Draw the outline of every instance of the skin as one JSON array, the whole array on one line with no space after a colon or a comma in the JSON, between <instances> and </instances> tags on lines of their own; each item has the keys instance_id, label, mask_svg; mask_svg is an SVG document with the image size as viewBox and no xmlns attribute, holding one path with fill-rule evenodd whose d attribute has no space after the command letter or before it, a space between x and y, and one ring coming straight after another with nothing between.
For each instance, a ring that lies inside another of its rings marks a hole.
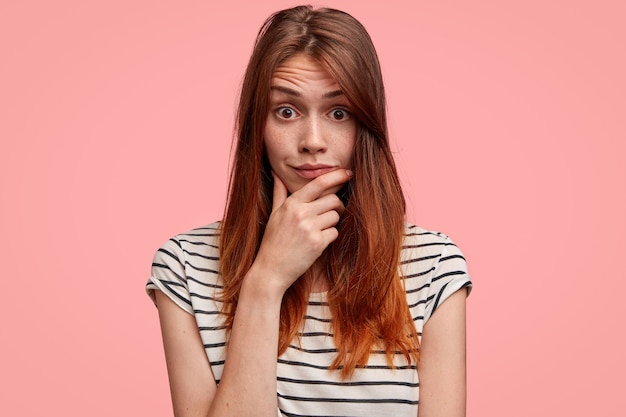
<instances>
[{"instance_id":1,"label":"skin","mask_svg":"<svg viewBox=\"0 0 626 417\"><path fill-rule=\"evenodd\" d=\"M290 193L296 192L313 179L339 169L352 169L357 130L357 123L350 111L350 103L343 94L339 85L316 61L307 55L299 54L287 60L277 68L271 81L270 110L264 131L264 142L268 158L273 170L274 178L278 177ZM328 290L328 282L319 263L310 264L310 258L303 258L301 270L312 269L313 274L307 276L312 292ZM323 191L318 199L320 203L331 204L335 209L324 214L328 222L337 223L343 207L335 195L343 183ZM290 247L272 248L272 250L291 251ZM275 233L293 233L287 227ZM333 228L327 233L335 233ZM273 235L269 235L269 239L273 240ZM273 255L262 253L269 257Z\"/></svg>"},{"instance_id":2,"label":"skin","mask_svg":"<svg viewBox=\"0 0 626 417\"><path fill-rule=\"evenodd\" d=\"M303 55L296 55L277 69L272 80L271 104L265 129L265 146L274 174L274 193L272 210L259 251L252 266L244 278L228 347L227 358L219 388L215 382L194 317L184 311L158 290L156 296L174 410L176 417L215 416L277 416L276 382L276 354L278 346L280 307L284 293L295 280L312 267L315 272L316 262L326 247L337 238L338 233L335 227L344 208L336 193L352 176L352 161L357 126L350 113L350 107L335 81L313 60ZM425 326L422 341L422 360L420 364L420 417L465 416L465 298L462 290L448 299L439 307ZM325 289L325 276L317 274L318 279L311 284L313 291Z\"/></svg>"},{"instance_id":3,"label":"skin","mask_svg":"<svg viewBox=\"0 0 626 417\"><path fill-rule=\"evenodd\" d=\"M287 188L279 178L275 177L273 208L257 258L244 278L228 347L227 357L221 382L218 388L208 364L195 319L177 306L167 296L157 291L157 301L175 416L275 416L277 408L276 385L276 354L278 346L280 307L284 292L300 275L306 271L337 236L336 224L339 218L337 211L343 208L336 195L327 193L351 179L351 173L344 169L337 169L316 178L289 196Z\"/></svg>"},{"instance_id":4,"label":"skin","mask_svg":"<svg viewBox=\"0 0 626 417\"><path fill-rule=\"evenodd\" d=\"M351 169L357 132L357 123L350 111L350 103L343 94L339 85L315 60L306 55L296 55L277 68L271 83L270 103L271 111L264 130L264 140L269 161L275 174L281 179L291 194L310 181L310 177L315 177L329 171L341 168ZM328 192L338 191L335 187ZM309 169L297 169L301 167Z\"/></svg>"},{"instance_id":5,"label":"skin","mask_svg":"<svg viewBox=\"0 0 626 417\"><path fill-rule=\"evenodd\" d=\"M420 386L419 417L464 417L466 413L466 302L467 292L464 288L453 294L440 305L426 323L422 332L421 356L418 368Z\"/></svg>"}]
</instances>

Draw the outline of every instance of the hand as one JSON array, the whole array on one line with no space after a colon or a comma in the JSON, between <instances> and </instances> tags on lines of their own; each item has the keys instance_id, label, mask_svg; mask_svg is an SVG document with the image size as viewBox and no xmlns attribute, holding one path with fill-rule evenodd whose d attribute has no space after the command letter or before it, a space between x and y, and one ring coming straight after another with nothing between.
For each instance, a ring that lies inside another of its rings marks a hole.
<instances>
[{"instance_id":1,"label":"hand","mask_svg":"<svg viewBox=\"0 0 626 417\"><path fill-rule=\"evenodd\" d=\"M317 177L289 196L286 186L274 173L274 187L272 211L253 267L263 272L257 275L263 277L264 282L273 282L283 292L315 262L327 246L338 237L336 226L344 209L342 202L331 190L351 179L352 174L349 170L338 169Z\"/></svg>"}]
</instances>

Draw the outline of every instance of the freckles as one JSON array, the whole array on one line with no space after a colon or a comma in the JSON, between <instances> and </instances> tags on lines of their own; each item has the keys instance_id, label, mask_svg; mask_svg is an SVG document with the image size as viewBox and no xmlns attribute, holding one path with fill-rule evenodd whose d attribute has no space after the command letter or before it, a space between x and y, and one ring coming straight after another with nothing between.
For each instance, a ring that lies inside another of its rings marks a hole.
<instances>
[{"instance_id":1,"label":"freckles","mask_svg":"<svg viewBox=\"0 0 626 417\"><path fill-rule=\"evenodd\" d=\"M272 123L268 122L264 130L264 141L266 148L275 148L278 143L280 143L281 139L280 130L275 127Z\"/></svg>"}]
</instances>

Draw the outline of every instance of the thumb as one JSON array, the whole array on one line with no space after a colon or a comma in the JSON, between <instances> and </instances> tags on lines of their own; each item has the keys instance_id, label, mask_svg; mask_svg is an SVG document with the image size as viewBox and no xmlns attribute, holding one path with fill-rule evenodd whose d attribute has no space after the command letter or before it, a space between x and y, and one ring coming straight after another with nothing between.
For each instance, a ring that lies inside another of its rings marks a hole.
<instances>
[{"instance_id":1,"label":"thumb","mask_svg":"<svg viewBox=\"0 0 626 417\"><path fill-rule=\"evenodd\" d=\"M272 175L274 180L273 196L272 213L280 207L284 202L287 198L288 194L288 190L280 178L272 171Z\"/></svg>"}]
</instances>

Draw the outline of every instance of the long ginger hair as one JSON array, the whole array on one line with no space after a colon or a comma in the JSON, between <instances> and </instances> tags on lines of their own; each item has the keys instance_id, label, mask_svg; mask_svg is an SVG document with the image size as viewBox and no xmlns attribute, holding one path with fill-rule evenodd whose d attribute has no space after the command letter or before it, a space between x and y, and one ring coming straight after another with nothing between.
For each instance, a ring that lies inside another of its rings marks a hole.
<instances>
[{"instance_id":1,"label":"long ginger hair","mask_svg":"<svg viewBox=\"0 0 626 417\"><path fill-rule=\"evenodd\" d=\"M351 109L358 123L354 160L354 177L339 193L347 205L338 226L339 237L323 252L331 287L327 297L332 316L332 329L338 356L330 367L340 369L344 378L350 377L355 368L366 366L371 351L375 348L384 349L389 365L397 352L402 352L409 362L417 363L419 359L419 345L417 333L407 305L399 263L404 232L405 202L389 145L384 88L379 62L372 42L364 27L350 15L334 9L314 9L310 6L300 6L275 13L263 25L258 35L244 78L237 115L236 144L229 186L229 197L221 226L220 249L220 271L224 284L221 297L226 315L226 325L231 328L243 279L255 259L271 212L273 187L271 171L264 148L263 132L269 112L270 83L275 70L285 60L297 54L306 54L315 59L336 81L351 104ZM304 280L298 279L284 294L281 309L278 355L283 353L297 334L306 310L309 292Z\"/></svg>"}]
</instances>

